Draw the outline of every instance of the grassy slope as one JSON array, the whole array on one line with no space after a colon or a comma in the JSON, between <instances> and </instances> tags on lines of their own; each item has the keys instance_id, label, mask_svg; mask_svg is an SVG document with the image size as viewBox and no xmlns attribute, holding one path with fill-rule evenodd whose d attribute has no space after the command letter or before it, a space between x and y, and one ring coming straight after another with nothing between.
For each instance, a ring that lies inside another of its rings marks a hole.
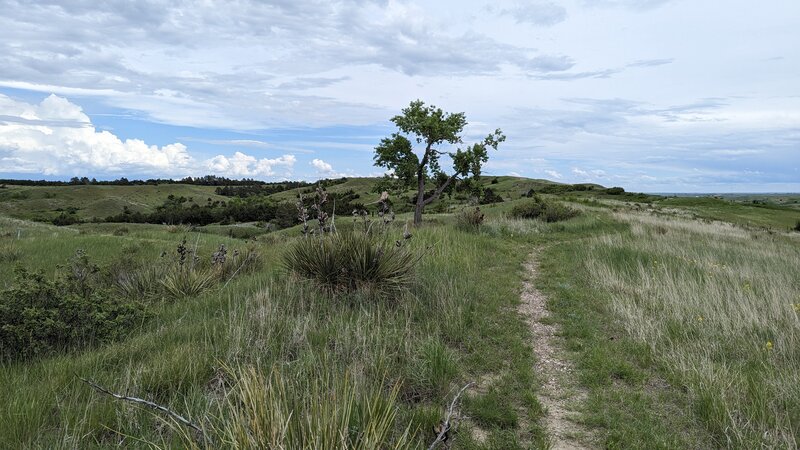
<instances>
[{"instance_id":1,"label":"grassy slope","mask_svg":"<svg viewBox=\"0 0 800 450\"><path fill-rule=\"evenodd\" d=\"M391 404L391 386L398 386L396 439L407 425L412 446L421 446L432 440L432 429L454 388L468 381L491 377L496 382L468 398L474 422L465 425L455 438L463 448L479 447L470 437L469 428L478 426L487 431L493 448L515 448L521 442L543 442L545 438L536 423L542 411L535 399L533 363L523 322L512 314L520 283L520 266L525 255L513 242L455 231L449 224L432 225L416 232L411 244L426 253L412 294L393 302L375 302L357 298L331 299L285 275L279 257L292 240L277 236L257 241L267 260L264 270L195 299L160 306L157 317L133 338L104 348L25 364L0 366L0 381L6 388L0 394L0 431L1 440L11 446L70 447L80 442L81 447L106 447L121 440L132 445L135 441L116 432L170 445L186 445L148 412L99 396L75 379L74 374L93 378L115 389L150 398L190 414L193 418L206 417L209 427L226 423L215 397L216 379L241 378L248 373L275 374L280 383L304 379L339 380L323 385L325 391L371 393ZM59 251L46 261L52 264L77 247L110 253L124 251L131 240L140 241L142 256L149 257L161 248L173 245L182 235L157 227L132 227L127 235L100 234L103 229L88 229L85 234L47 227L40 233L27 232L19 244L24 253L40 245L34 241L59 242ZM312 405L329 404L307 387L288 395ZM225 241L234 249L238 243L205 234L190 234L190 243L197 237L207 249ZM491 273L490 283L482 277ZM295 229L282 236L294 236Z\"/></svg>"},{"instance_id":2,"label":"grassy slope","mask_svg":"<svg viewBox=\"0 0 800 450\"><path fill-rule=\"evenodd\" d=\"M763 251L764 264L749 264L745 256L777 238L766 231L746 231L746 240L694 243L701 236L667 216L643 224L622 213L636 206L619 201L601 209L578 202L585 215L564 223L521 222L502 218L514 203L482 206L488 217L480 236L452 230L450 215L425 215L430 225L415 232L414 245L428 249L415 295L391 305L326 299L285 276L278 262L295 229L264 237L257 242L267 259L266 270L184 303L163 306L157 318L133 339L80 355L0 368L0 383L10 388L0 394L0 403L12 405L0 420L0 436L17 444L68 448L81 435L81 444L107 446L121 438L109 429L158 441L176 439L149 413L100 398L74 380L72 372L93 377L113 387L154 398L198 417L221 415L213 401L215 380L241 377L251 369L286 380L304 378L348 380L350 389L376 396L398 407L397 425L412 424L411 444L424 446L452 388L468 380L480 380L482 388L469 394L462 405L469 418L455 438L457 448L512 448L544 445L547 440L537 422L543 412L535 398L536 385L526 330L514 311L520 285L521 263L533 248L542 247L539 287L550 295L554 319L562 325L567 346L574 352L582 383L590 389L590 400L582 420L597 428L604 445L614 448L702 448L731 445L744 448L766 435L774 443L797 436L798 412L776 401L777 395L795 399L790 376L800 370L791 342L796 324L778 321L736 331L746 352L720 356L722 362L746 364L752 372L738 370L709 379L675 367L710 356L703 349L730 338L731 321L707 321L703 330L683 317L704 314L641 300L663 298L657 291L636 291L643 286L658 286L661 279L683 279L687 264L644 265L640 272L630 272L643 261L669 261L676 252L713 263L730 258L745 264L752 290L771 285L784 289L798 286L797 272L781 266L781 251ZM23 228L20 261L49 268L80 245L108 262L135 240L143 258L173 244L182 236L155 225L126 225L129 233L114 237L115 224L61 228L3 219L0 226L12 238ZM668 204L669 208L686 208L691 213L782 227L787 213L758 215L770 209L733 204ZM738 411L755 426L739 435L726 433L725 412ZM518 178L500 177L495 187L507 197L526 190ZM709 382L738 385L735 395L700 395ZM725 318L751 301L733 296L734 301L717 304L715 313ZM800 245L796 237L777 237L781 249L792 254ZM240 243L206 233L199 238L209 250L218 242ZM781 366L764 354L765 339L773 339ZM487 429L489 438L482 446L471 438L470 430ZM293 384L297 395L313 404L327 403ZM608 273L627 276L621 288L608 284ZM353 180L354 191L367 193L367 181ZM786 305L800 302L797 291L787 291ZM643 339L641 323L667 324L651 328ZM672 286L679 300L698 289L680 294L681 283ZM762 388L748 381L753 377L770 381ZM401 381L396 404L389 394ZM737 278L718 287L744 285ZM325 388L348 391L336 383ZM690 220L697 227L714 227Z\"/></svg>"},{"instance_id":3,"label":"grassy slope","mask_svg":"<svg viewBox=\"0 0 800 450\"><path fill-rule=\"evenodd\" d=\"M787 206L771 205L756 205L706 197L676 197L657 201L657 205L669 208L679 208L701 218L725 221L738 224L760 227L773 227L784 230L794 226L800 219L800 211Z\"/></svg>"},{"instance_id":4,"label":"grassy slope","mask_svg":"<svg viewBox=\"0 0 800 450\"><path fill-rule=\"evenodd\" d=\"M140 186L21 186L7 185L5 189L0 189L0 214L25 219L51 219L59 215L58 209L77 208L78 217L89 219L93 217L105 218L110 215L120 213L125 205L132 210L145 212L163 203L167 196L171 194L178 196L192 197L197 201L202 203L208 198L224 201L225 197L214 194L214 186L176 185Z\"/></svg>"}]
</instances>

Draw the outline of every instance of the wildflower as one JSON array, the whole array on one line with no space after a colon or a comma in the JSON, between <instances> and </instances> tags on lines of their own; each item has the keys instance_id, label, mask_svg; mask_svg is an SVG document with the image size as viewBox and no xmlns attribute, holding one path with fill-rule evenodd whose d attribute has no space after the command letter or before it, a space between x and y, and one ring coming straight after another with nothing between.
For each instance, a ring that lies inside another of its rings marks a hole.
<instances>
[{"instance_id":1,"label":"wildflower","mask_svg":"<svg viewBox=\"0 0 800 450\"><path fill-rule=\"evenodd\" d=\"M800 303L796 303L792 305L794 310L796 313L800 313Z\"/></svg>"},{"instance_id":2,"label":"wildflower","mask_svg":"<svg viewBox=\"0 0 800 450\"><path fill-rule=\"evenodd\" d=\"M700 322L704 321L704 317L702 315L698 315L697 318L698 321Z\"/></svg>"},{"instance_id":3,"label":"wildflower","mask_svg":"<svg viewBox=\"0 0 800 450\"><path fill-rule=\"evenodd\" d=\"M769 351L773 350L773 343L771 341L767 341L766 346L765 344L765 348L768 352Z\"/></svg>"}]
</instances>

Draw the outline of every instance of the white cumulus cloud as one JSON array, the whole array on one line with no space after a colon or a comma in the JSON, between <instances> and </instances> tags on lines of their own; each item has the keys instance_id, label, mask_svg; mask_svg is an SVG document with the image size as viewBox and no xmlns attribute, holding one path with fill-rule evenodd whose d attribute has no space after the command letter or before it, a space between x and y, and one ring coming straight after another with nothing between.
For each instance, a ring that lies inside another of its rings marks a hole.
<instances>
[{"instance_id":1,"label":"white cumulus cloud","mask_svg":"<svg viewBox=\"0 0 800 450\"><path fill-rule=\"evenodd\" d=\"M294 155L289 154L273 159L261 159L236 151L232 156L218 155L208 159L198 159L192 156L185 145L178 142L162 146L150 145L139 139L121 139L109 131L97 129L79 106L62 97L50 95L37 104L22 102L0 94L0 172L23 173L42 173L46 175L60 175L113 174L164 177L174 177L202 175L209 173L233 177L269 177L277 174L276 169L284 169L282 174L289 176L296 159Z\"/></svg>"},{"instance_id":2,"label":"white cumulus cloud","mask_svg":"<svg viewBox=\"0 0 800 450\"><path fill-rule=\"evenodd\" d=\"M320 159L315 158L310 163L317 171L323 174L329 174L334 172L332 165Z\"/></svg>"}]
</instances>

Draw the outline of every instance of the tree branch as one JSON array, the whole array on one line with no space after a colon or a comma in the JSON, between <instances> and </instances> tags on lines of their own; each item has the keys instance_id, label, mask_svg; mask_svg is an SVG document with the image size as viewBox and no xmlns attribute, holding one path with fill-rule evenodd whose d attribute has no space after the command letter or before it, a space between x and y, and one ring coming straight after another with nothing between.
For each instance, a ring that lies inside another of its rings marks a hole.
<instances>
[{"instance_id":1,"label":"tree branch","mask_svg":"<svg viewBox=\"0 0 800 450\"><path fill-rule=\"evenodd\" d=\"M199 433L202 436L204 436L202 429L197 425L180 415L163 406L157 404L153 402L139 398L122 395L114 393L103 387L89 380L83 378L76 375L76 377L90 386L97 391L105 394L117 399L126 401L146 406L157 410L168 415L177 421Z\"/></svg>"},{"instance_id":2,"label":"tree branch","mask_svg":"<svg viewBox=\"0 0 800 450\"><path fill-rule=\"evenodd\" d=\"M456 394L451 403L442 425L441 430L437 436L436 440L431 444L428 450L433 450L439 443L444 441L447 435L451 428L451 424L450 422L452 418L456 404L461 395L470 387L476 383L470 382L462 387L458 393Z\"/></svg>"},{"instance_id":3,"label":"tree branch","mask_svg":"<svg viewBox=\"0 0 800 450\"><path fill-rule=\"evenodd\" d=\"M431 196L423 201L423 205L427 205L436 200L449 185L456 177L456 173L447 179L441 186L439 186Z\"/></svg>"}]
</instances>

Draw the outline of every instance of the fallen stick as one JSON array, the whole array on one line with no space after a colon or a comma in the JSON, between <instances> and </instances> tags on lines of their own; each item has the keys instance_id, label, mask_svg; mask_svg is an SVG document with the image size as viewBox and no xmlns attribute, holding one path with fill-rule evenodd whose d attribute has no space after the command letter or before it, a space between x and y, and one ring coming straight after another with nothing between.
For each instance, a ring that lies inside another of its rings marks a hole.
<instances>
[{"instance_id":1,"label":"fallen stick","mask_svg":"<svg viewBox=\"0 0 800 450\"><path fill-rule=\"evenodd\" d=\"M470 387L476 383L470 382L462 387L453 399L451 403L446 416L444 422L442 422L441 429L436 439L430 446L428 450L433 450L440 442L444 442L446 438L447 434L451 428L451 424L450 422L457 402L461 395Z\"/></svg>"},{"instance_id":2,"label":"fallen stick","mask_svg":"<svg viewBox=\"0 0 800 450\"><path fill-rule=\"evenodd\" d=\"M97 391L105 394L117 399L131 402L149 407L157 410L163 412L184 425L197 431L202 437L204 434L200 427L182 416L165 407L144 399L114 393L103 387L91 381L78 376L79 379L87 384Z\"/></svg>"}]
</instances>

